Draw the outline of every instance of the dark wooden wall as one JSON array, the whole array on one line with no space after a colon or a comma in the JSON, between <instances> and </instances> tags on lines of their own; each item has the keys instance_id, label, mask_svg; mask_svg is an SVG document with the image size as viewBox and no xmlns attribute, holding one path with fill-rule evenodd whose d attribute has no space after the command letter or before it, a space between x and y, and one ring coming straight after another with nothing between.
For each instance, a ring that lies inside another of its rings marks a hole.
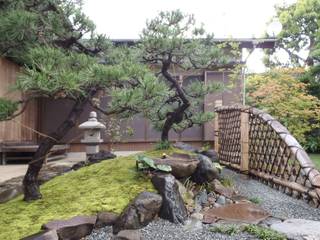
<instances>
[{"instance_id":1,"label":"dark wooden wall","mask_svg":"<svg viewBox=\"0 0 320 240\"><path fill-rule=\"evenodd\" d=\"M231 80L228 72L205 71L196 73L198 77L202 78L206 83L215 82L221 82L225 87L224 91L209 95L205 99L203 109L205 111L212 111L213 109L215 100L223 100L223 105L227 105L237 103L242 103L242 75L236 80ZM121 142L128 145L137 146L142 143L158 142L160 138L160 133L153 129L149 121L140 116L136 116L131 120L121 122L122 137ZM40 120L40 131L44 133L49 133L57 127L63 120L66 116L72 104L66 100L56 100L54 101L45 99L41 101ZM182 133L178 134L172 131L170 133L170 140L175 141L175 140L192 142L209 141L213 141L213 122L204 124L204 126L196 126L186 130ZM83 135L81 131L74 127L70 132L63 140L64 143L71 143L78 144ZM87 120L89 113L93 109L89 106L87 106L78 123L79 124ZM129 125L133 130L133 134L132 136L125 134L126 130ZM110 142L106 134L102 134L105 142ZM189 77L195 75L188 72ZM186 75L183 79L189 79Z\"/></svg>"}]
</instances>

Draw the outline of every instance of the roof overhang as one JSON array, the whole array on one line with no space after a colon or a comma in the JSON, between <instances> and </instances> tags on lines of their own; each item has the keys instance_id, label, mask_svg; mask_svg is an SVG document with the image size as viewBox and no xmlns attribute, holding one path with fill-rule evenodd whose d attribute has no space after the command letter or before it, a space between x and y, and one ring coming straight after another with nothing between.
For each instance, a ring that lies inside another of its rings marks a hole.
<instances>
[{"instance_id":1,"label":"roof overhang","mask_svg":"<svg viewBox=\"0 0 320 240\"><path fill-rule=\"evenodd\" d=\"M275 47L276 39L277 38L216 38L215 37L214 42L220 43L233 42L239 43L240 48L245 48L252 49L256 48L271 49ZM111 40L116 46L123 45L132 46L140 42L140 40L138 39L111 39Z\"/></svg>"}]
</instances>

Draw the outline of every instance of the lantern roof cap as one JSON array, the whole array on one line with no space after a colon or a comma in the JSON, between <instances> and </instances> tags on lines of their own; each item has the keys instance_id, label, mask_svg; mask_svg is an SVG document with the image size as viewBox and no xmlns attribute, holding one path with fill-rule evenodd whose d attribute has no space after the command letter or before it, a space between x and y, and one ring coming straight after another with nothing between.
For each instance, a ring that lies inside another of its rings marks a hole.
<instances>
[{"instance_id":1,"label":"lantern roof cap","mask_svg":"<svg viewBox=\"0 0 320 240\"><path fill-rule=\"evenodd\" d=\"M91 112L90 113L88 121L84 122L81 124L79 126L80 129L104 129L107 127L104 124L100 123L97 119L97 113L93 111Z\"/></svg>"}]
</instances>

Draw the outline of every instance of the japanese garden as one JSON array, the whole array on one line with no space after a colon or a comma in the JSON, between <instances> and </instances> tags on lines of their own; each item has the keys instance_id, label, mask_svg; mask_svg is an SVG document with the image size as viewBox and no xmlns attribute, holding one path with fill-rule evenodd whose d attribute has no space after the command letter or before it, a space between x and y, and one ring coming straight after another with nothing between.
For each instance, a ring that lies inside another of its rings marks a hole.
<instances>
[{"instance_id":1,"label":"japanese garden","mask_svg":"<svg viewBox=\"0 0 320 240\"><path fill-rule=\"evenodd\" d=\"M214 239L237 240L244 239L285 240L320 239L320 4L320 0L304 0L288 1L272 6L273 15L268 16L269 25L281 28L271 34L266 27L262 36L252 38L218 37L191 12L163 7L151 18L145 17L145 23L135 38L109 38L87 13L85 6L94 6L93 1L65 0L0 0L0 240L107 240ZM249 59L257 52L261 53L264 71L248 71Z\"/></svg>"}]
</instances>

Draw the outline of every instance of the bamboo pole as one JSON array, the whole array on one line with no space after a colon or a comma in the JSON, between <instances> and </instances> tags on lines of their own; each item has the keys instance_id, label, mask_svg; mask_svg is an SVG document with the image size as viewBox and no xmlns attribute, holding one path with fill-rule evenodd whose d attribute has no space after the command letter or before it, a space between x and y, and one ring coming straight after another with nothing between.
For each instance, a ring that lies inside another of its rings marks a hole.
<instances>
[{"instance_id":1,"label":"bamboo pole","mask_svg":"<svg viewBox=\"0 0 320 240\"><path fill-rule=\"evenodd\" d=\"M216 115L214 119L214 149L217 154L219 154L219 119L218 121L219 115L217 111L216 114ZM217 108L222 106L222 100L216 100L214 104L214 107Z\"/></svg>"},{"instance_id":2,"label":"bamboo pole","mask_svg":"<svg viewBox=\"0 0 320 240\"><path fill-rule=\"evenodd\" d=\"M246 112L241 112L241 126L240 124L241 132L240 138L241 146L241 156L240 171L243 172L248 173L249 167L249 114Z\"/></svg>"}]
</instances>

